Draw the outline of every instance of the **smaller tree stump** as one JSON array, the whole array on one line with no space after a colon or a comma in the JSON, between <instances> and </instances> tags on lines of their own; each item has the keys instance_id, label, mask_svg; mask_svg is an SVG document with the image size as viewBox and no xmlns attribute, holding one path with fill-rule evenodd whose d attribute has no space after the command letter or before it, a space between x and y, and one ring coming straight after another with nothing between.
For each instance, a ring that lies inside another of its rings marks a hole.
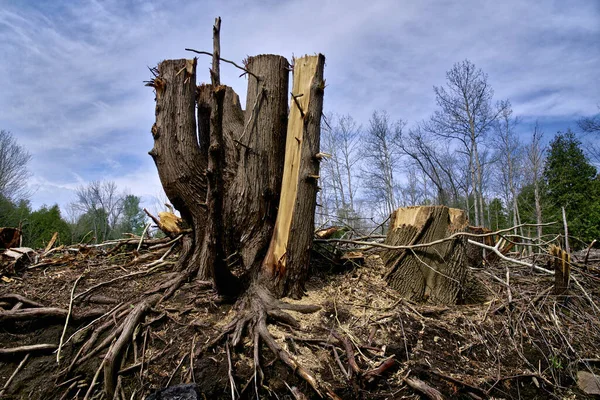
<instances>
[{"instance_id":1,"label":"smaller tree stump","mask_svg":"<svg viewBox=\"0 0 600 400\"><path fill-rule=\"evenodd\" d=\"M568 292L570 277L570 255L564 250L557 246L553 245L549 247L549 252L552 257L550 263L555 275L554 294L559 295L566 294L567 290Z\"/></svg>"},{"instance_id":2,"label":"smaller tree stump","mask_svg":"<svg viewBox=\"0 0 600 400\"><path fill-rule=\"evenodd\" d=\"M15 247L20 247L21 230L17 228L4 227L0 227L0 249L7 249Z\"/></svg>"},{"instance_id":3,"label":"smaller tree stump","mask_svg":"<svg viewBox=\"0 0 600 400\"><path fill-rule=\"evenodd\" d=\"M392 215L390 228L385 243L396 246L418 246L410 249L390 250L383 252L382 258L387 268L386 279L389 285L400 293L402 297L414 301L438 304L455 304L463 302L466 293L464 289L468 276L468 263L466 253L466 241L464 237L459 237L430 246L418 247L419 244L430 243L447 237L457 232L466 231L468 224L467 215L463 210L450 208L443 206L414 206L397 209Z\"/></svg>"}]
</instances>

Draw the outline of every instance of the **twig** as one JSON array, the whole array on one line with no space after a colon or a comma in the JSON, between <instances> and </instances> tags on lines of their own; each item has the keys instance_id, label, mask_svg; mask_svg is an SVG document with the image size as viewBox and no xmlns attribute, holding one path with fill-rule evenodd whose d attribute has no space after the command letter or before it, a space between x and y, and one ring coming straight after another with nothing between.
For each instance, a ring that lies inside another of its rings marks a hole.
<instances>
[{"instance_id":1,"label":"twig","mask_svg":"<svg viewBox=\"0 0 600 400\"><path fill-rule=\"evenodd\" d=\"M245 145L240 142L241 140L245 135L248 127L252 121L256 119L256 115L258 111L258 107L261 102L263 97L265 93L265 90L264 83L261 87L259 95L256 98L255 103L252 109L252 112L249 119L244 127L242 134L240 136L235 142L249 149L249 147Z\"/></svg>"},{"instance_id":2,"label":"twig","mask_svg":"<svg viewBox=\"0 0 600 400\"><path fill-rule=\"evenodd\" d=\"M509 304L512 303L512 294L510 284L510 271L508 265L506 267L506 282L507 292L508 302Z\"/></svg>"},{"instance_id":3,"label":"twig","mask_svg":"<svg viewBox=\"0 0 600 400\"><path fill-rule=\"evenodd\" d=\"M551 271L547 269L522 261L507 257L494 247L483 244L469 239L467 243L492 251L502 259L509 262L528 267L547 274L550 275L554 275L554 271Z\"/></svg>"},{"instance_id":4,"label":"twig","mask_svg":"<svg viewBox=\"0 0 600 400\"><path fill-rule=\"evenodd\" d=\"M116 306L104 314L99 317L95 319L85 326L79 329L68 338L63 344L63 345L69 343L73 338L74 337L82 331L88 328L95 323L106 316L114 312L118 309L124 305L121 303Z\"/></svg>"},{"instance_id":5,"label":"twig","mask_svg":"<svg viewBox=\"0 0 600 400\"><path fill-rule=\"evenodd\" d=\"M587 265L589 257L590 251L594 245L597 241L598 240L594 239L587 248L585 257L584 258L584 267L586 267L587 269Z\"/></svg>"},{"instance_id":6,"label":"twig","mask_svg":"<svg viewBox=\"0 0 600 400\"><path fill-rule=\"evenodd\" d=\"M84 291L85 292L80 293L72 299L75 300L85 295L98 288L109 284L119 280L139 275L144 274L148 274L154 271L163 265L162 263L151 268L141 271L139 271L114 278L108 281L102 282L91 287Z\"/></svg>"},{"instance_id":7,"label":"twig","mask_svg":"<svg viewBox=\"0 0 600 400\"><path fill-rule=\"evenodd\" d=\"M227 339L226 344L226 351L228 363L228 375L231 388L231 394L232 400L236 400L236 394L239 398L239 396L233 375L233 371L232 367L231 356L229 346L229 342Z\"/></svg>"},{"instance_id":8,"label":"twig","mask_svg":"<svg viewBox=\"0 0 600 400\"><path fill-rule=\"evenodd\" d=\"M596 311L600 312L600 310L586 290L583 287L575 276L571 276L571 278L583 293L588 300L592 306L596 315Z\"/></svg>"},{"instance_id":9,"label":"twig","mask_svg":"<svg viewBox=\"0 0 600 400\"><path fill-rule=\"evenodd\" d=\"M142 233L138 246L136 250L139 252L141 247L143 243L144 237L147 231L151 225L149 222L145 227Z\"/></svg>"},{"instance_id":10,"label":"twig","mask_svg":"<svg viewBox=\"0 0 600 400\"><path fill-rule=\"evenodd\" d=\"M359 377L362 371L356 362L354 351L352 344L336 331L331 331L332 335L343 344L345 350L347 355L348 363L352 369Z\"/></svg>"},{"instance_id":11,"label":"twig","mask_svg":"<svg viewBox=\"0 0 600 400\"><path fill-rule=\"evenodd\" d=\"M60 356L63 343L66 332L70 318L72 310L75 290L78 283L85 273L84 272L77 278L71 290L69 306L65 322L62 333L60 339L56 358L57 364L61 365L60 364Z\"/></svg>"},{"instance_id":12,"label":"twig","mask_svg":"<svg viewBox=\"0 0 600 400\"><path fill-rule=\"evenodd\" d=\"M301 118L304 118L305 114L298 100L297 100L298 98L303 96L303 94L294 95L293 93L290 93L292 98L298 109L301 115Z\"/></svg>"},{"instance_id":13,"label":"twig","mask_svg":"<svg viewBox=\"0 0 600 400\"><path fill-rule=\"evenodd\" d=\"M346 379L350 379L350 375L346 369L344 367L338 354L335 346L333 345L331 345L334 355L334 357L337 363L340 368Z\"/></svg>"},{"instance_id":14,"label":"twig","mask_svg":"<svg viewBox=\"0 0 600 400\"><path fill-rule=\"evenodd\" d=\"M194 367L194 356L195 350L196 337L196 333L193 337L190 354L190 368L191 379L195 384Z\"/></svg>"},{"instance_id":15,"label":"twig","mask_svg":"<svg viewBox=\"0 0 600 400\"><path fill-rule=\"evenodd\" d=\"M16 376L23 367L27 361L31 353L27 353L23 359L19 364L10 377L9 377L4 386L0 392L0 397L1 399L3 395L10 385L15 376Z\"/></svg>"},{"instance_id":16,"label":"twig","mask_svg":"<svg viewBox=\"0 0 600 400\"><path fill-rule=\"evenodd\" d=\"M182 365L184 361L187 356L187 354L184 354L184 355L172 373L169 378L165 386L165 388L168 388L174 376L179 369Z\"/></svg>"},{"instance_id":17,"label":"twig","mask_svg":"<svg viewBox=\"0 0 600 400\"><path fill-rule=\"evenodd\" d=\"M223 58L219 56L219 60L230 64L250 75L257 79L259 81L260 81L260 77L251 72L247 69L241 66L240 66L234 62ZM193 52L197 54L207 55L213 57L213 53L204 51L200 51L189 48L185 48L186 52L187 51Z\"/></svg>"}]
</instances>

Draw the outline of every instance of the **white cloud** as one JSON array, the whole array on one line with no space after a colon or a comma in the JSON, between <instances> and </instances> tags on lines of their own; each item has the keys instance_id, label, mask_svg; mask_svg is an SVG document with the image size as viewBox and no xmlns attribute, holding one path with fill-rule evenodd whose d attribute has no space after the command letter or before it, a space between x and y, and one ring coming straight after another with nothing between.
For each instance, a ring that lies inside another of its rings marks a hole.
<instances>
[{"instance_id":1,"label":"white cloud","mask_svg":"<svg viewBox=\"0 0 600 400\"><path fill-rule=\"evenodd\" d=\"M216 2L150 1L24 2L0 1L0 128L11 130L34 157L31 166L40 188L34 196L35 204L50 200L55 189L58 202L66 201L67 193L83 181L112 179L135 194L155 194L160 187L154 165L146 152L153 146L149 131L154 119L153 95L141 82L151 77L146 67L166 58L191 57L183 48L211 49L211 26L216 15L223 16L222 56L239 61L252 54L275 53L288 57L321 52L327 56L325 108L329 111L351 114L365 126L373 109L387 109L393 117L413 123L428 116L435 107L432 86L444 84L445 73L454 63L467 58L488 73L497 99L510 98L516 114L531 118L567 120L597 112L600 62L600 2L588 1L531 3L514 0L499 3L474 1L335 1L331 0ZM227 65L222 67L222 80L236 89L244 102L246 80L238 78L239 71ZM198 80L208 81L209 57L199 59Z\"/></svg>"}]
</instances>

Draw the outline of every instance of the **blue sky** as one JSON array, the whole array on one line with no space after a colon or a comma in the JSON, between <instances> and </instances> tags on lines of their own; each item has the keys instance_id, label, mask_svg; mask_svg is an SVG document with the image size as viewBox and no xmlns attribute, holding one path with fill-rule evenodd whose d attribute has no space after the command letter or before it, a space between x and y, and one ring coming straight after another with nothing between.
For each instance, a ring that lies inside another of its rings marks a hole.
<instances>
[{"instance_id":1,"label":"blue sky","mask_svg":"<svg viewBox=\"0 0 600 400\"><path fill-rule=\"evenodd\" d=\"M162 192L154 165L148 153L152 146L150 131L154 118L153 93L141 82L151 77L146 66L153 66L163 59L192 57L185 47L211 51L211 27L215 16L222 16L222 57L240 61L248 55L274 53L289 57L320 52L327 56L325 111L349 114L365 126L373 110L386 109L394 119L405 119L409 127L428 116L436 109L432 85L442 85L452 64L467 58L487 73L497 100L510 98L515 114L523 118L521 128L525 133L538 118L548 139L559 129L575 128L578 117L597 114L600 101L600 1L453 1L330 1L326 0L278 1L123 1L0 0L0 128L10 130L33 157L30 165L33 206L58 203L63 206L74 199L73 189L92 180L113 180L121 187L148 200ZM246 82L237 71L224 64L222 81L234 87L243 100ZM199 59L198 81L208 81L209 57Z\"/></svg>"}]
</instances>

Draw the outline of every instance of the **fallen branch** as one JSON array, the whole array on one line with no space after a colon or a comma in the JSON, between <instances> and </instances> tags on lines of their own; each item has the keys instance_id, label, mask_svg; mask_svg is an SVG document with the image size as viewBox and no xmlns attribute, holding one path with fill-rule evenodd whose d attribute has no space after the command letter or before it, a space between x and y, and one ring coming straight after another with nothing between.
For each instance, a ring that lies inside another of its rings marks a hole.
<instances>
[{"instance_id":1,"label":"fallen branch","mask_svg":"<svg viewBox=\"0 0 600 400\"><path fill-rule=\"evenodd\" d=\"M74 298L74 294L78 281L83 277L84 273L83 272L76 280L71 291L69 306L65 322L62 333L60 338L59 343L56 359L58 364L60 364L60 356L61 350L66 332L71 314L72 310L73 302Z\"/></svg>"},{"instance_id":2,"label":"fallen branch","mask_svg":"<svg viewBox=\"0 0 600 400\"><path fill-rule=\"evenodd\" d=\"M15 376L18 374L23 367L27 361L31 353L27 353L23 359L19 364L10 377L9 377L4 386L0 392L0 397L1 399L5 392L7 390Z\"/></svg>"},{"instance_id":3,"label":"fallen branch","mask_svg":"<svg viewBox=\"0 0 600 400\"><path fill-rule=\"evenodd\" d=\"M554 275L554 271L551 271L547 269L537 266L533 264L518 260L508 257L503 254L495 247L486 245L482 243L474 241L469 239L468 242L469 243L493 252L500 258L505 261L524 266L531 268L537 271L542 272L549 275Z\"/></svg>"},{"instance_id":4,"label":"fallen branch","mask_svg":"<svg viewBox=\"0 0 600 400\"><path fill-rule=\"evenodd\" d=\"M477 234L466 232L457 232L447 237L432 242L409 245L401 245L395 246L377 242L359 240L341 239L314 239L314 243L327 243L331 242L336 243L342 243L376 247L392 250L411 250L419 248L429 247L449 241L459 237L483 238L498 235L511 230L526 226L538 226L537 224L522 224L509 228L503 229L488 233L481 234ZM546 226L556 224L556 222L539 224L539 226Z\"/></svg>"},{"instance_id":5,"label":"fallen branch","mask_svg":"<svg viewBox=\"0 0 600 400\"><path fill-rule=\"evenodd\" d=\"M403 380L407 385L421 393L431 400L445 400L445 397L436 389L430 386L422 380L415 378L404 378Z\"/></svg>"},{"instance_id":6,"label":"fallen branch","mask_svg":"<svg viewBox=\"0 0 600 400\"><path fill-rule=\"evenodd\" d=\"M11 348L0 348L0 356L11 356L17 354L23 353L42 352L47 352L55 350L57 346L53 344L37 344L35 345L28 345Z\"/></svg>"}]
</instances>

